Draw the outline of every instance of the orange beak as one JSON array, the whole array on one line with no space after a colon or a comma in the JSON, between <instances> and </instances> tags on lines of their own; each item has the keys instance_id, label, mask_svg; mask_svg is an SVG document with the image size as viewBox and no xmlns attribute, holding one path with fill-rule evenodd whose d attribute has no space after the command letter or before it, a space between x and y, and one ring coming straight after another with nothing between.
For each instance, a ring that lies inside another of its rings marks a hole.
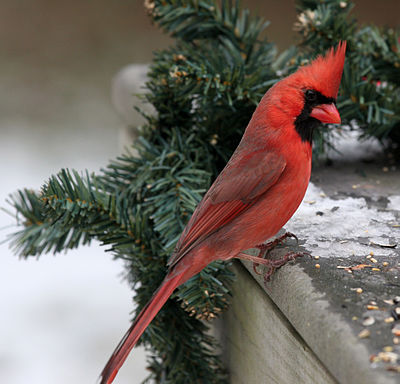
<instances>
[{"instance_id":1,"label":"orange beak","mask_svg":"<svg viewBox=\"0 0 400 384\"><path fill-rule=\"evenodd\" d=\"M323 123L339 124L341 123L341 119L338 111L335 105L336 104L330 103L332 104L322 104L317 106L312 109L310 116L315 118Z\"/></svg>"}]
</instances>

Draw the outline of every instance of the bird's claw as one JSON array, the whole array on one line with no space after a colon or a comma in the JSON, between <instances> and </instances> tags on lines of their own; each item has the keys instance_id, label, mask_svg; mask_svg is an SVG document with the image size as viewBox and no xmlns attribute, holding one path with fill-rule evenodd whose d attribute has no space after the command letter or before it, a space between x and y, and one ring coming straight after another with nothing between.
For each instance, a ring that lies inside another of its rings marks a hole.
<instances>
[{"instance_id":1,"label":"bird's claw","mask_svg":"<svg viewBox=\"0 0 400 384\"><path fill-rule=\"evenodd\" d=\"M283 241L287 238L293 238L297 241L296 242L298 246L299 241L297 236L294 234L290 232L286 232L286 233L269 242L257 245L254 248L258 249L260 251L259 253L259 257L261 257L265 258L268 253L278 245L283 243Z\"/></svg>"},{"instance_id":2,"label":"bird's claw","mask_svg":"<svg viewBox=\"0 0 400 384\"><path fill-rule=\"evenodd\" d=\"M307 252L289 252L282 257L278 259L272 260L274 259L269 259L263 264L267 269L264 274L264 283L269 282L271 277L275 271L287 263L293 261L299 257L302 257L306 255L311 257L311 254ZM258 275L263 274L256 269L260 264L254 262L253 267L254 272Z\"/></svg>"},{"instance_id":3,"label":"bird's claw","mask_svg":"<svg viewBox=\"0 0 400 384\"><path fill-rule=\"evenodd\" d=\"M285 238L290 237L295 239L296 241L296 245L300 244L299 243L299 241L298 237L294 234L290 232L287 232L281 237Z\"/></svg>"}]
</instances>

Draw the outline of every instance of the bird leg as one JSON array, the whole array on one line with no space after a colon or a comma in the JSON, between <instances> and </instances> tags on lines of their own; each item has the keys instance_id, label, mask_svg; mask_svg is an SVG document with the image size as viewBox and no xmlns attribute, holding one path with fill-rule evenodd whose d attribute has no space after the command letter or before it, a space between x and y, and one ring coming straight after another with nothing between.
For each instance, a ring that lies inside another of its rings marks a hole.
<instances>
[{"instance_id":1,"label":"bird leg","mask_svg":"<svg viewBox=\"0 0 400 384\"><path fill-rule=\"evenodd\" d=\"M266 258L268 254L269 255L270 251L276 247L277 245L282 244L285 239L289 237L295 238L295 239L298 245L298 240L297 236L290 232L287 232L282 235L278 237L272 241L258 245L254 247L260 251L257 257ZM255 262L253 265L253 269L256 274L262 274L257 271L257 268L260 263Z\"/></svg>"},{"instance_id":2,"label":"bird leg","mask_svg":"<svg viewBox=\"0 0 400 384\"><path fill-rule=\"evenodd\" d=\"M289 237L294 238L298 245L298 240L297 236L290 232L286 232L286 233L279 237L278 237L272 241L265 243L257 245L254 248L258 249L260 251L258 256L260 257L264 257L274 248L279 244L282 244L285 239Z\"/></svg>"},{"instance_id":3,"label":"bird leg","mask_svg":"<svg viewBox=\"0 0 400 384\"><path fill-rule=\"evenodd\" d=\"M311 255L306 252L289 252L281 258L275 260L271 259L265 259L261 257L249 255L244 253L240 253L235 257L242 259L251 261L254 263L253 268L256 274L261 274L255 268L260 264L261 264L267 267L267 271L264 275L264 281L265 283L269 282L270 278L275 271L277 269L281 267L287 263L287 262L292 261L299 257L306 255Z\"/></svg>"},{"instance_id":4,"label":"bird leg","mask_svg":"<svg viewBox=\"0 0 400 384\"><path fill-rule=\"evenodd\" d=\"M295 261L298 257L302 257L306 255L311 256L308 252L289 252L282 257L278 259L274 260L268 260L271 261L271 265L267 270L267 271L264 275L264 283L270 282L270 278L275 271L277 269L281 267L290 261Z\"/></svg>"},{"instance_id":5,"label":"bird leg","mask_svg":"<svg viewBox=\"0 0 400 384\"><path fill-rule=\"evenodd\" d=\"M286 264L287 262L292 261L299 257L310 254L306 252L290 252L286 254L282 257L278 259L265 259L272 249L274 249L277 245L282 244L285 239L289 237L294 238L298 245L298 240L297 236L290 232L286 232L286 233L272 241L262 244L258 245L254 247L260 251L258 256L252 256L247 254L241 253L238 254L237 258L253 261L253 269L256 274L260 275L262 273L257 271L257 267L261 264L267 267L267 271L264 275L264 279L265 283L269 281L271 277L275 270Z\"/></svg>"}]
</instances>

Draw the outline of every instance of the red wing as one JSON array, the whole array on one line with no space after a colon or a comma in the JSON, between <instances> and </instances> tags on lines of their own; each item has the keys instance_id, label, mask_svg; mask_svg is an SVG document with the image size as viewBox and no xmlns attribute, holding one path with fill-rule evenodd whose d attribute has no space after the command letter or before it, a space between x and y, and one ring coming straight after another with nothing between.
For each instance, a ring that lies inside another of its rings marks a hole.
<instances>
[{"instance_id":1,"label":"red wing","mask_svg":"<svg viewBox=\"0 0 400 384\"><path fill-rule=\"evenodd\" d=\"M227 165L215 181L200 203L186 226L168 263L169 267L175 265L186 253L210 235L231 221L251 205L276 182L281 175L286 165L284 157L273 152L258 151L246 156L242 156L236 152Z\"/></svg>"}]
</instances>

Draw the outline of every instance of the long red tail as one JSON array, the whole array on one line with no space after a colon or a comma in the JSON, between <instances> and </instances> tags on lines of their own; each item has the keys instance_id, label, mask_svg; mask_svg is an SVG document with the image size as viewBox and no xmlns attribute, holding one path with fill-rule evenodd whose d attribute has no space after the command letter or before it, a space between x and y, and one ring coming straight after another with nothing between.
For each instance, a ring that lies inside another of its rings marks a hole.
<instances>
[{"instance_id":1,"label":"long red tail","mask_svg":"<svg viewBox=\"0 0 400 384\"><path fill-rule=\"evenodd\" d=\"M135 345L146 328L168 299L176 287L180 284L183 277L181 273L172 277L167 276L166 278L137 317L135 321L126 333L120 342L107 363L101 374L100 380L100 384L111 384L127 357L131 350Z\"/></svg>"}]
</instances>

